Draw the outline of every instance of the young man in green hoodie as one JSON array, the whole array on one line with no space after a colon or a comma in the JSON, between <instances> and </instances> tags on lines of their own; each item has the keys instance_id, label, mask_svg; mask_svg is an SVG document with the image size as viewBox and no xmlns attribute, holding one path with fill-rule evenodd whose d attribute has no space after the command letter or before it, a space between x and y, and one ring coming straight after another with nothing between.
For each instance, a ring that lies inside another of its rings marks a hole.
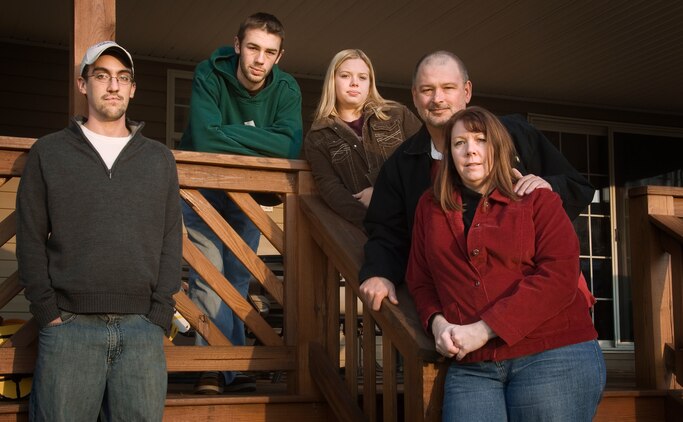
<instances>
[{"instance_id":1,"label":"young man in green hoodie","mask_svg":"<svg viewBox=\"0 0 683 422\"><path fill-rule=\"evenodd\" d=\"M283 55L284 28L277 18L267 13L257 13L248 17L241 25L232 47L225 46L218 49L209 58L198 65L195 72L190 108L190 122L181 140L180 149L193 151L269 157L298 158L302 140L301 91L295 79L278 68L277 64ZM247 296L251 274L191 208L183 202L183 217L190 238L243 296ZM245 345L244 324L220 298L195 272L191 271L189 277L189 296L234 345ZM258 229L223 191L201 190L204 196L255 252L261 235ZM254 391L255 387L254 379L235 372L208 372L201 375L194 392L202 394L219 394L225 391ZM206 345L204 339L198 336L195 344Z\"/></svg>"}]
</instances>

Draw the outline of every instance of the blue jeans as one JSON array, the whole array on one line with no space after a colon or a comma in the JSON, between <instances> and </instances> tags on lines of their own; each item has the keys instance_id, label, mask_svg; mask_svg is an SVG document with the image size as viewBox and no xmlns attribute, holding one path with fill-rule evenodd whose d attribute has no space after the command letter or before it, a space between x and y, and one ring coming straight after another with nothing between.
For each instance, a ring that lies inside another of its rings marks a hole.
<instances>
[{"instance_id":1,"label":"blue jeans","mask_svg":"<svg viewBox=\"0 0 683 422\"><path fill-rule=\"evenodd\" d=\"M247 298L251 274L246 268L212 231L204 221L182 200L182 209L184 222L189 237L195 245L226 278L243 297ZM244 323L198 275L194 270L190 269L189 276L189 296L202 312L209 316L212 321L234 346L245 345L245 336ZM258 249L260 231L229 197L225 192L212 190L201 190L202 194L254 252ZM225 372L226 384L230 384L234 378L234 372ZM198 335L196 339L196 345L206 345L205 339Z\"/></svg>"},{"instance_id":2,"label":"blue jeans","mask_svg":"<svg viewBox=\"0 0 683 422\"><path fill-rule=\"evenodd\" d=\"M602 395L606 379L605 365L602 353L597 341L589 341L499 362L488 361L462 364L454 362L449 368L445 379L442 421L509 421L513 422L530 421L576 422L592 420Z\"/></svg>"},{"instance_id":3,"label":"blue jeans","mask_svg":"<svg viewBox=\"0 0 683 422\"><path fill-rule=\"evenodd\" d=\"M164 330L140 315L102 314L74 314L62 312L62 323L40 329L39 346L29 407L29 421L68 422L90 422L98 420L98 415L101 421L162 421L167 388L166 360L163 348Z\"/></svg>"}]
</instances>

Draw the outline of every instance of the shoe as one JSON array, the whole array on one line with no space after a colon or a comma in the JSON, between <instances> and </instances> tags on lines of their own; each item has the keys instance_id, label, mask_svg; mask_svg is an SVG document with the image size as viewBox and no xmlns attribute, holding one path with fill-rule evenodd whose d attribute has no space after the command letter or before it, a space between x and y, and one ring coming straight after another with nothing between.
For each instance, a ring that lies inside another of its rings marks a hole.
<instances>
[{"instance_id":1,"label":"shoe","mask_svg":"<svg viewBox=\"0 0 683 422\"><path fill-rule=\"evenodd\" d=\"M224 387L224 392L252 392L256 391L256 380L254 377L243 374L244 373L237 372L233 381L229 384Z\"/></svg>"},{"instance_id":2,"label":"shoe","mask_svg":"<svg viewBox=\"0 0 683 422\"><path fill-rule=\"evenodd\" d=\"M194 390L195 394L201 394L212 395L221 394L224 392L225 384L225 378L221 372L216 372L212 371L202 373L199 379L195 385Z\"/></svg>"},{"instance_id":3,"label":"shoe","mask_svg":"<svg viewBox=\"0 0 683 422\"><path fill-rule=\"evenodd\" d=\"M257 294L249 294L248 297L249 300L254 307L259 313L264 318L268 316L270 309L270 303L269 299L265 296Z\"/></svg>"}]
</instances>

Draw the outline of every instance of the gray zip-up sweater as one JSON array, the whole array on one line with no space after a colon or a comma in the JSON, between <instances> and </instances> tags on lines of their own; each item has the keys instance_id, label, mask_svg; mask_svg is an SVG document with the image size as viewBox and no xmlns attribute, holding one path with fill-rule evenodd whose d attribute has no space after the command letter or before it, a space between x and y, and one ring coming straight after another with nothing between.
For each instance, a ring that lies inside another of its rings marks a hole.
<instances>
[{"instance_id":1,"label":"gray zip-up sweater","mask_svg":"<svg viewBox=\"0 0 683 422\"><path fill-rule=\"evenodd\" d=\"M74 119L68 128L37 140L29 154L17 193L17 255L20 279L32 313L41 327L60 316L60 310L78 314L103 313L140 314L165 329L169 329L174 311L173 295L179 290L181 274L181 247L182 226L177 171L173 155L164 145L144 137L140 131L143 125L129 122L133 135L116 160L110 171Z\"/></svg>"}]
</instances>

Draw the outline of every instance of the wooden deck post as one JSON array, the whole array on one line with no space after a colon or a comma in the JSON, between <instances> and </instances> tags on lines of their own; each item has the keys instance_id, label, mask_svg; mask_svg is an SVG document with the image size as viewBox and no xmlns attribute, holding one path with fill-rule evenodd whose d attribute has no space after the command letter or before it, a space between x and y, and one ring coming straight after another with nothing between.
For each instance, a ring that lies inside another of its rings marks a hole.
<instances>
[{"instance_id":1,"label":"wooden deck post","mask_svg":"<svg viewBox=\"0 0 683 422\"><path fill-rule=\"evenodd\" d=\"M671 288L671 274L669 270L669 259L657 237L657 233L649 222L649 214L670 215L675 214L673 189L662 187L640 187L629 190L629 218L631 253L631 267L635 348L635 361L636 383L638 388L653 389L673 389L675 384L672 375L666 370L664 357L665 344L673 342Z\"/></svg>"},{"instance_id":2,"label":"wooden deck post","mask_svg":"<svg viewBox=\"0 0 683 422\"><path fill-rule=\"evenodd\" d=\"M311 229L299 206L299 197L310 194L314 188L313 181L310 172L299 172L298 194L287 194L285 201L285 242L286 246L285 265L287 284L285 288L285 332L286 344L296 348L296 360L298 367L291 375L291 382L287 382L290 393L314 395L320 394L311 376L309 368L309 346L311 342L326 342L325 325L327 321L327 299L325 278L327 263L326 258L310 234Z\"/></svg>"},{"instance_id":3,"label":"wooden deck post","mask_svg":"<svg viewBox=\"0 0 683 422\"><path fill-rule=\"evenodd\" d=\"M116 0L72 0L72 28L70 40L70 53L71 61L69 81L69 116L85 115L87 111L87 103L84 95L80 93L76 82L79 76L80 63L87 48L98 42L108 40L115 40L116 24Z\"/></svg>"}]
</instances>

